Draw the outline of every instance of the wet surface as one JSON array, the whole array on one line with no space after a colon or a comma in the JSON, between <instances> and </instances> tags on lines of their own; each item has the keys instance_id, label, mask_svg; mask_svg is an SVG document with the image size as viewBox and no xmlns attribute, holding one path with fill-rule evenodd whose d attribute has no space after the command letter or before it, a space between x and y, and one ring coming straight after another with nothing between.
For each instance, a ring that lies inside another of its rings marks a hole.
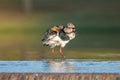
<instances>
[{"instance_id":1,"label":"wet surface","mask_svg":"<svg viewBox=\"0 0 120 80\"><path fill-rule=\"evenodd\" d=\"M87 60L83 60L71 59L67 59L63 61L61 61L57 59L54 60L48 59L44 60L36 61L0 61L0 73L120 73L120 61L103 61Z\"/></svg>"}]
</instances>

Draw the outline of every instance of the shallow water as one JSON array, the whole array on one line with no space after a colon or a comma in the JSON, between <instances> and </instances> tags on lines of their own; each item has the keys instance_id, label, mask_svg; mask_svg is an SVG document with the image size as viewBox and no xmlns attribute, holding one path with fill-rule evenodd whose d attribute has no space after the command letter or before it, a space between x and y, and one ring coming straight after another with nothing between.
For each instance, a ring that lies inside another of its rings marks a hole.
<instances>
[{"instance_id":1,"label":"shallow water","mask_svg":"<svg viewBox=\"0 0 120 80\"><path fill-rule=\"evenodd\" d=\"M48 59L44 60L36 61L0 61L0 73L120 73L120 61L103 61L87 60L83 60L71 59L67 59L63 61L61 61L57 59L54 60Z\"/></svg>"}]
</instances>

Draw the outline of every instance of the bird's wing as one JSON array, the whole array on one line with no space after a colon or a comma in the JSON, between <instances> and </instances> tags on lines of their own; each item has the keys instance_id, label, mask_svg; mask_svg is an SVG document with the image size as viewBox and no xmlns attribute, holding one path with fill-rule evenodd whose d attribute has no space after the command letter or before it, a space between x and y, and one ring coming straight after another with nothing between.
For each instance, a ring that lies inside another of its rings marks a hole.
<instances>
[{"instance_id":1,"label":"bird's wing","mask_svg":"<svg viewBox=\"0 0 120 80\"><path fill-rule=\"evenodd\" d=\"M52 28L48 29L46 30L48 31L46 31L42 40L43 41L50 40L54 38L57 34L56 32L52 30Z\"/></svg>"}]
</instances>

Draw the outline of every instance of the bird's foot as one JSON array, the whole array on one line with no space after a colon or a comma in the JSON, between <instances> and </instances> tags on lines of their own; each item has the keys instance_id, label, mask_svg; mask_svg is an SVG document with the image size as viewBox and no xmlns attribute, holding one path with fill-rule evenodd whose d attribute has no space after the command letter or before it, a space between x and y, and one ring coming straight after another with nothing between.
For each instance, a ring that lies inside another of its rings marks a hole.
<instances>
[{"instance_id":1,"label":"bird's foot","mask_svg":"<svg viewBox=\"0 0 120 80\"><path fill-rule=\"evenodd\" d=\"M63 56L61 60L62 61L64 61L65 60L65 56Z\"/></svg>"}]
</instances>

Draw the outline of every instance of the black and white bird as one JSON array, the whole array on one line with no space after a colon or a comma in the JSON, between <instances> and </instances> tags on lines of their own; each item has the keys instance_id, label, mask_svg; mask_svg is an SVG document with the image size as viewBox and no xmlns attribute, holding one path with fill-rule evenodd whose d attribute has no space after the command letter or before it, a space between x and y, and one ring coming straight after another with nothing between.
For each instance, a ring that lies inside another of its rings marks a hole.
<instances>
[{"instance_id":1,"label":"black and white bird","mask_svg":"<svg viewBox=\"0 0 120 80\"><path fill-rule=\"evenodd\" d=\"M48 46L50 46L52 49L52 53L54 53L54 49L56 46L60 46L60 47L59 51L61 56L62 56L62 59L66 58L65 57L63 54L62 48L64 48L69 41L75 38L76 34L76 32L74 24L70 23L69 23L65 26L53 26L53 27L48 29L45 34L42 40L43 41L43 45Z\"/></svg>"}]
</instances>

